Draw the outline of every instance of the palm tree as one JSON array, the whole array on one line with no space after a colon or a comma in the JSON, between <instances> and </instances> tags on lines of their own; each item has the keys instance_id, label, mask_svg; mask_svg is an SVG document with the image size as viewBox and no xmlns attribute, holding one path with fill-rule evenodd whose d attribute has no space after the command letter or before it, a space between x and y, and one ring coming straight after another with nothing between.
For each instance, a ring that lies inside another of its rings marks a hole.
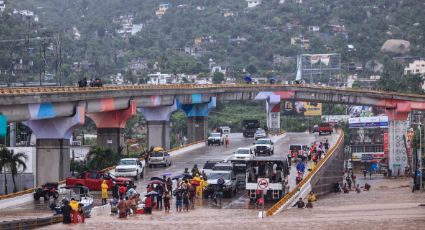
<instances>
[{"instance_id":1,"label":"palm tree","mask_svg":"<svg viewBox=\"0 0 425 230\"><path fill-rule=\"evenodd\" d=\"M23 153L17 153L15 154L13 150L10 150L4 147L3 146L0 150L0 171L4 171L5 185L5 194L7 194L8 193L7 188L7 177L6 170L10 171L12 175L12 179L14 187L13 192L17 192L17 190L15 178L19 167L22 167L22 171L25 171L27 168L26 164L27 156Z\"/></svg>"},{"instance_id":2,"label":"palm tree","mask_svg":"<svg viewBox=\"0 0 425 230\"><path fill-rule=\"evenodd\" d=\"M120 158L120 154L116 153L109 149L104 149L97 147L90 150L87 157L88 161L88 167L93 170L99 170L112 166L118 162Z\"/></svg>"}]
</instances>

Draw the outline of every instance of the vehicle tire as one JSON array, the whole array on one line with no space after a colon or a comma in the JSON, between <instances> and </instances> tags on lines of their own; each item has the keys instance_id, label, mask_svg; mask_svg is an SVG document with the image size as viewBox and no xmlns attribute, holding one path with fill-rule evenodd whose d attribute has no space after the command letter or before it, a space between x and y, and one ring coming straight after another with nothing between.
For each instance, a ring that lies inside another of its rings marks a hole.
<instances>
[{"instance_id":1,"label":"vehicle tire","mask_svg":"<svg viewBox=\"0 0 425 230\"><path fill-rule=\"evenodd\" d=\"M135 181L137 181L139 177L139 173L140 172L136 171L136 176L134 178Z\"/></svg>"},{"instance_id":2,"label":"vehicle tire","mask_svg":"<svg viewBox=\"0 0 425 230\"><path fill-rule=\"evenodd\" d=\"M45 192L43 195L44 200L46 201L50 200L50 194L49 196L48 192Z\"/></svg>"},{"instance_id":3,"label":"vehicle tire","mask_svg":"<svg viewBox=\"0 0 425 230\"><path fill-rule=\"evenodd\" d=\"M35 193L33 194L34 200L38 201L40 199L40 195L37 193Z\"/></svg>"},{"instance_id":4,"label":"vehicle tire","mask_svg":"<svg viewBox=\"0 0 425 230\"><path fill-rule=\"evenodd\" d=\"M152 168L152 165L150 164L147 166L150 168Z\"/></svg>"},{"instance_id":5,"label":"vehicle tire","mask_svg":"<svg viewBox=\"0 0 425 230\"><path fill-rule=\"evenodd\" d=\"M54 191L52 195L54 199L58 199L59 198L59 194L56 190L55 193Z\"/></svg>"},{"instance_id":6,"label":"vehicle tire","mask_svg":"<svg viewBox=\"0 0 425 230\"><path fill-rule=\"evenodd\" d=\"M144 168L141 174L140 173L140 178L144 178Z\"/></svg>"}]
</instances>

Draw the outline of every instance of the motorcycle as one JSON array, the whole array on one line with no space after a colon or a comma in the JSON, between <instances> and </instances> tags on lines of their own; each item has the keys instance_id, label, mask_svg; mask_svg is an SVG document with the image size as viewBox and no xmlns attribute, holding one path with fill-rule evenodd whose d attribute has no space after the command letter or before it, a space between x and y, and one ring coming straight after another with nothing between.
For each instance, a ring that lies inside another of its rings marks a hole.
<instances>
[{"instance_id":1,"label":"motorcycle","mask_svg":"<svg viewBox=\"0 0 425 230\"><path fill-rule=\"evenodd\" d=\"M50 200L50 197L52 197L56 200L59 196L58 189L58 183L49 183L49 182L41 186L41 188L37 188L33 196L35 200L39 200L42 196L43 197L45 201Z\"/></svg>"}]
</instances>

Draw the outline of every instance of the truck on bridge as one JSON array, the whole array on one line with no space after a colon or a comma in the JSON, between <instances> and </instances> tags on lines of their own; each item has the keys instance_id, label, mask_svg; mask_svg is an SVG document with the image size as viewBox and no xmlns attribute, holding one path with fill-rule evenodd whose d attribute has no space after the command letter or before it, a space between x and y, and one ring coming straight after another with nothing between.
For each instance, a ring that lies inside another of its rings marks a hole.
<instances>
[{"instance_id":1,"label":"truck on bridge","mask_svg":"<svg viewBox=\"0 0 425 230\"><path fill-rule=\"evenodd\" d=\"M259 120L243 120L242 122L243 132L243 136L246 137L254 137L254 135L257 129L260 128L260 124Z\"/></svg>"}]
</instances>

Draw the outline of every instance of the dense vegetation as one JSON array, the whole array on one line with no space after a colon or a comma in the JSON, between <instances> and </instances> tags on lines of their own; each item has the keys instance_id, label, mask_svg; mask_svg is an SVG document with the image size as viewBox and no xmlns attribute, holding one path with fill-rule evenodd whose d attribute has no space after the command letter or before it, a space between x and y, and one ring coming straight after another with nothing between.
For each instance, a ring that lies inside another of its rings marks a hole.
<instances>
[{"instance_id":1,"label":"dense vegetation","mask_svg":"<svg viewBox=\"0 0 425 230\"><path fill-rule=\"evenodd\" d=\"M209 58L213 58L215 62L230 65L233 76L240 77L242 69L249 67L251 74L269 76L271 70L275 70L274 74L289 77L294 76L296 64L292 62L286 65L272 66L273 55L293 57L301 53L341 53L344 63L353 62L366 63L375 59L389 67L392 55L380 52L381 45L388 39L404 39L411 42L410 55L424 57L425 48L425 17L421 16L424 3L420 0L405 0L401 1L381 0L305 0L302 5L289 0L280 5L278 0L263 1L257 8L249 9L245 0L226 1L222 0L177 0L169 1L170 7L161 19L154 14L161 2L154 0L77 0L73 1L55 0L38 1L34 0L8 1L7 13L14 8L32 10L40 17L40 24L37 28L38 32L49 31L61 33L64 54L63 69L68 84L80 77L103 77L120 72L125 73L128 61L134 58L143 58L149 61L150 72L157 61L158 70L162 72L196 74L208 71ZM143 29L135 35L122 39L116 32L120 25L112 22L115 17L132 14L134 23L144 23ZM185 46L193 46L195 37L212 37L200 45L208 51L196 59L182 52ZM13 37L23 31L15 28L20 24L9 20L4 20L5 13L0 21L1 37ZM300 35L310 39L311 47L307 50L290 45L290 38ZM71 63L83 60L94 63L94 67L81 72L71 71ZM81 35L81 39L75 40L66 31L73 27L77 28ZM346 32L334 33L330 25L345 25ZM309 26L320 26L320 32L309 32ZM230 39L238 37L246 39L237 43ZM233 16L224 17L224 12L233 12ZM130 73L125 75L132 80L137 81ZM354 45L354 50L347 49L348 44Z\"/></svg>"}]
</instances>

